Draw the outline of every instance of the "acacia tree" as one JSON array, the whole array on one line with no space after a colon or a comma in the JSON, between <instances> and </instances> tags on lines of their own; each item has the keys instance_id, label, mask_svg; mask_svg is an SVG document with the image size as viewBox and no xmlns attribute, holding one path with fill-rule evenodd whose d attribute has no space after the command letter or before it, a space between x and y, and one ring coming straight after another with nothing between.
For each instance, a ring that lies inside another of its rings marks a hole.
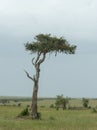
<instances>
[{"instance_id":1,"label":"acacia tree","mask_svg":"<svg viewBox=\"0 0 97 130\"><path fill-rule=\"evenodd\" d=\"M66 109L67 104L69 103L69 99L68 98L64 98L62 94L61 97L59 94L56 99L55 106L56 104L56 108L57 110L61 107L64 109L62 110Z\"/></svg>"},{"instance_id":2,"label":"acacia tree","mask_svg":"<svg viewBox=\"0 0 97 130\"><path fill-rule=\"evenodd\" d=\"M33 87L32 102L32 117L33 119L37 119L38 118L37 105L37 101L38 87L40 86L38 86L40 74L40 65L45 61L47 53L48 54L50 54L54 52L56 57L57 53L74 54L75 52L76 47L75 45L71 45L62 37L59 38L55 36L51 36L50 34L38 34L40 35L36 35L36 37L35 37L33 42L28 42L25 44L25 48L26 50L31 52L31 54L36 54L32 59L32 63L35 68L35 74L32 76L31 77L27 71L25 71L28 78L29 78L33 81L34 85Z\"/></svg>"},{"instance_id":3,"label":"acacia tree","mask_svg":"<svg viewBox=\"0 0 97 130\"><path fill-rule=\"evenodd\" d=\"M84 98L82 99L83 105L86 109L87 107L88 109L89 99Z\"/></svg>"}]
</instances>

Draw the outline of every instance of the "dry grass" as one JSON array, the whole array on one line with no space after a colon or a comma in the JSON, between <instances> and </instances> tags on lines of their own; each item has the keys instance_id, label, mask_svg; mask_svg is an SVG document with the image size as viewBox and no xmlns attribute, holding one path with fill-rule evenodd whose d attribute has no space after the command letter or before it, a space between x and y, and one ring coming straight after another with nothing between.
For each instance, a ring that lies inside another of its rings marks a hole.
<instances>
[{"instance_id":1,"label":"dry grass","mask_svg":"<svg viewBox=\"0 0 97 130\"><path fill-rule=\"evenodd\" d=\"M15 117L23 110L26 105L32 103L28 101L22 102L22 106L21 107L15 106L0 106L0 130L97 130L97 113L92 113L91 109L87 110L64 110L64 112L61 108L58 112L56 109L53 109L48 107L52 104L54 104L54 100L40 100L38 103L39 109L39 113L40 111L42 115L42 119L40 120L34 120L27 118L24 119L18 118ZM70 100L70 105L74 106L78 106L82 104L81 100L75 99L77 100L72 99L74 100ZM94 106L92 107L96 106L97 102L97 100L92 100L91 99L90 104ZM40 107L43 106L45 107Z\"/></svg>"}]
</instances>

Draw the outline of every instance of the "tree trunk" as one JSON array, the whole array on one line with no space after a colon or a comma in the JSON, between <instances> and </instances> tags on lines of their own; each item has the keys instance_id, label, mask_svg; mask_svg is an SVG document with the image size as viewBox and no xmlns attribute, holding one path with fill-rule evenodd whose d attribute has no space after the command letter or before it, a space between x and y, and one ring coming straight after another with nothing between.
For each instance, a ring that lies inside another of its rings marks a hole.
<instances>
[{"instance_id":1,"label":"tree trunk","mask_svg":"<svg viewBox=\"0 0 97 130\"><path fill-rule=\"evenodd\" d=\"M37 119L38 117L37 112L38 114L37 109L37 101L38 87L38 82L36 81L35 80L33 89L32 102L32 119Z\"/></svg>"},{"instance_id":2,"label":"tree trunk","mask_svg":"<svg viewBox=\"0 0 97 130\"><path fill-rule=\"evenodd\" d=\"M33 89L32 102L32 119L37 119L38 118L37 105L38 91L38 85L40 73L40 65L38 64L35 65L36 71L36 75L35 76Z\"/></svg>"},{"instance_id":3,"label":"tree trunk","mask_svg":"<svg viewBox=\"0 0 97 130\"><path fill-rule=\"evenodd\" d=\"M34 57L32 60L32 64L34 65L36 71L35 76L34 74L32 78L27 71L25 71L28 78L32 80L34 83L33 89L32 100L32 114L31 112L32 116L32 119L38 119L39 117L39 115L37 111L37 104L38 90L38 85L40 74L40 64L44 62L46 54L47 53L43 53L43 55L41 56L42 53L39 53L38 51L36 61Z\"/></svg>"}]
</instances>

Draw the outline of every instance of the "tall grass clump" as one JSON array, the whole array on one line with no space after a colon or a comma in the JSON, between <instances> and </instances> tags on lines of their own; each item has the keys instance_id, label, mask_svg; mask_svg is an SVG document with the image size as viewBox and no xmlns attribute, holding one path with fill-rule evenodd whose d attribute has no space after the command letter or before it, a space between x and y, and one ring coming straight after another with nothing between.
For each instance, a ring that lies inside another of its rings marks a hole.
<instances>
[{"instance_id":1,"label":"tall grass clump","mask_svg":"<svg viewBox=\"0 0 97 130\"><path fill-rule=\"evenodd\" d=\"M29 111L27 106L26 108L22 110L20 114L19 113L18 117L22 117L27 116L29 115Z\"/></svg>"}]
</instances>

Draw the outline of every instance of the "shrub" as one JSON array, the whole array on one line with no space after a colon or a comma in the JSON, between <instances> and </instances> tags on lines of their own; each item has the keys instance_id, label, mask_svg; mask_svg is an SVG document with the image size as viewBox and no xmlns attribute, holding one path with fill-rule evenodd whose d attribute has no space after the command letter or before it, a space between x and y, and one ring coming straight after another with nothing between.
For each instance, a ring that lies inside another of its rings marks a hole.
<instances>
[{"instance_id":1,"label":"shrub","mask_svg":"<svg viewBox=\"0 0 97 130\"><path fill-rule=\"evenodd\" d=\"M37 114L37 119L41 119L41 113L39 111Z\"/></svg>"},{"instance_id":2,"label":"shrub","mask_svg":"<svg viewBox=\"0 0 97 130\"><path fill-rule=\"evenodd\" d=\"M54 108L54 105L52 104L51 103L50 108Z\"/></svg>"},{"instance_id":3,"label":"shrub","mask_svg":"<svg viewBox=\"0 0 97 130\"><path fill-rule=\"evenodd\" d=\"M19 117L25 116L29 115L28 107L27 106L24 110L23 109L19 115Z\"/></svg>"},{"instance_id":4,"label":"shrub","mask_svg":"<svg viewBox=\"0 0 97 130\"><path fill-rule=\"evenodd\" d=\"M63 110L66 109L68 102L69 104L69 99L68 98L64 98L62 94L61 97L59 94L56 99L55 105L57 110L60 108L63 108Z\"/></svg>"},{"instance_id":5,"label":"shrub","mask_svg":"<svg viewBox=\"0 0 97 130\"><path fill-rule=\"evenodd\" d=\"M39 107L44 108L46 107L43 105Z\"/></svg>"},{"instance_id":6,"label":"shrub","mask_svg":"<svg viewBox=\"0 0 97 130\"><path fill-rule=\"evenodd\" d=\"M19 108L21 105L21 103L18 103Z\"/></svg>"},{"instance_id":7,"label":"shrub","mask_svg":"<svg viewBox=\"0 0 97 130\"><path fill-rule=\"evenodd\" d=\"M31 105L27 105L27 108L31 107L29 106Z\"/></svg>"},{"instance_id":8,"label":"shrub","mask_svg":"<svg viewBox=\"0 0 97 130\"><path fill-rule=\"evenodd\" d=\"M96 108L93 108L92 111L92 113L97 113L97 112Z\"/></svg>"},{"instance_id":9,"label":"shrub","mask_svg":"<svg viewBox=\"0 0 97 130\"><path fill-rule=\"evenodd\" d=\"M86 109L87 107L88 109L89 99L87 99L83 98L82 103L83 101L83 105Z\"/></svg>"},{"instance_id":10,"label":"shrub","mask_svg":"<svg viewBox=\"0 0 97 130\"><path fill-rule=\"evenodd\" d=\"M48 118L51 120L55 120L55 118L51 116Z\"/></svg>"}]
</instances>

